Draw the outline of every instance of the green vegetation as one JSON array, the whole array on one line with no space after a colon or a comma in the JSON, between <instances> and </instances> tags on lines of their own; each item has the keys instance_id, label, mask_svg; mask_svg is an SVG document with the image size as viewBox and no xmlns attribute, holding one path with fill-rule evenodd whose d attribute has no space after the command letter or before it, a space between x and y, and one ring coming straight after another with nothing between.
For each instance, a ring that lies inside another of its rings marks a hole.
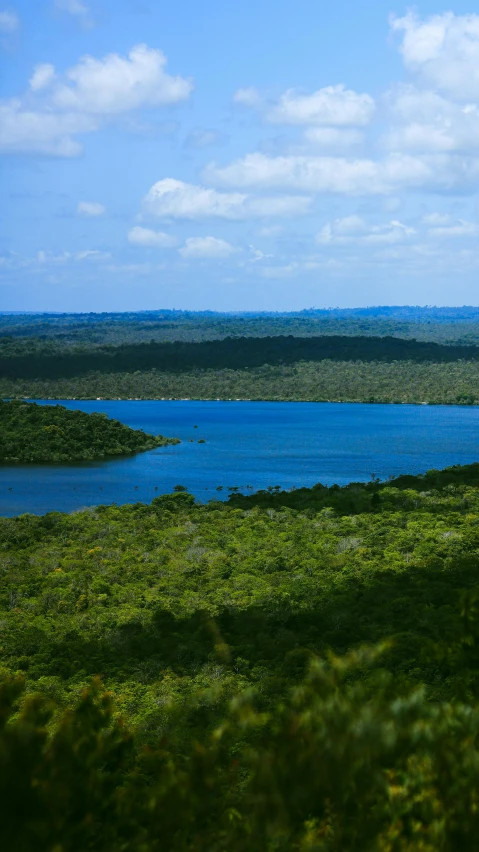
<instances>
[{"instance_id":1,"label":"green vegetation","mask_svg":"<svg viewBox=\"0 0 479 852\"><path fill-rule=\"evenodd\" d=\"M0 379L0 395L6 397L25 397L35 399L94 399L98 398L127 399L238 399L292 401L315 401L456 404L479 404L479 362L458 360L446 363L417 363L409 361L384 362L340 361L325 360L318 362L300 362L290 365L268 365L247 369L198 369L172 373L154 369L129 373L93 373L67 379L24 379L14 380Z\"/></svg>"},{"instance_id":2,"label":"green vegetation","mask_svg":"<svg viewBox=\"0 0 479 852\"><path fill-rule=\"evenodd\" d=\"M327 336L310 338L280 337L234 338L196 343L157 343L125 345L76 351L21 353L0 357L0 369L2 376L8 379L30 379L34 378L55 379L81 376L91 372L112 373L132 372L153 369L177 373L193 369L231 369L236 370L257 368L263 365L290 365L301 361L320 362L327 360L347 362L369 361L389 363L399 361L418 363L451 363L460 360L479 363L479 346L448 346L390 337L376 337Z\"/></svg>"},{"instance_id":3,"label":"green vegetation","mask_svg":"<svg viewBox=\"0 0 479 852\"><path fill-rule=\"evenodd\" d=\"M0 314L0 333L6 339L42 346L47 342L58 347L84 346L89 347L158 341L196 341L220 339L228 337L254 337L292 335L296 337L325 335L382 336L393 336L448 344L457 343L479 344L479 309L475 307L449 308L425 308L405 306L370 308L318 310L314 309L288 313L228 313L176 311L166 310L144 312L69 314Z\"/></svg>"},{"instance_id":4,"label":"green vegetation","mask_svg":"<svg viewBox=\"0 0 479 852\"><path fill-rule=\"evenodd\" d=\"M139 452L174 443L178 443L178 439L171 439L147 434L140 430L134 430L100 413L89 414L76 410L69 410L62 406L40 405L19 400L5 401L0 400L0 463L10 463L64 462L99 459L109 456Z\"/></svg>"},{"instance_id":5,"label":"green vegetation","mask_svg":"<svg viewBox=\"0 0 479 852\"><path fill-rule=\"evenodd\" d=\"M294 314L222 314L167 311L121 314L50 315L3 315L0 320L0 396L63 399L129 398L150 399L171 398L433 403L444 404L479 404L479 310L475 308L425 308L395 307L348 310L305 311Z\"/></svg>"},{"instance_id":6,"label":"green vegetation","mask_svg":"<svg viewBox=\"0 0 479 852\"><path fill-rule=\"evenodd\" d=\"M197 504L184 490L155 499L151 505L105 506L77 513L0 519L0 613L3 684L0 691L0 772L3 848L74 851L123 849L144 852L160 850L287 850L333 852L450 852L475 846L478 828L479 762L479 464L381 483L280 492L274 489L247 497L236 494L226 503Z\"/></svg>"}]
</instances>

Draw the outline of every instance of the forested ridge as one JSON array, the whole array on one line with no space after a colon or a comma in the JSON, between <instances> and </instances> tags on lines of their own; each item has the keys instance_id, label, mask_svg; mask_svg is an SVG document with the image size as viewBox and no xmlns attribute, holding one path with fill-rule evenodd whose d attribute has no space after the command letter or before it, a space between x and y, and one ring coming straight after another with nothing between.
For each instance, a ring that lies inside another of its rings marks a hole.
<instances>
[{"instance_id":1,"label":"forested ridge","mask_svg":"<svg viewBox=\"0 0 479 852\"><path fill-rule=\"evenodd\" d=\"M107 373L154 369L176 372L194 368L240 369L279 364L286 365L302 361L321 361L325 360L390 362L399 361L447 363L459 360L479 361L479 346L449 346L390 337L370 337L328 336L312 338L280 337L234 338L196 343L156 343L103 347L90 351L24 354L0 358L0 376L7 378L67 378L95 371Z\"/></svg>"},{"instance_id":2,"label":"forested ridge","mask_svg":"<svg viewBox=\"0 0 479 852\"><path fill-rule=\"evenodd\" d=\"M96 412L90 414L76 410L71 410L59 405L40 405L19 400L5 401L0 399L0 463L37 463L91 460L149 450L172 443L178 443L178 439L150 435L140 430L134 430L118 421Z\"/></svg>"},{"instance_id":3,"label":"forested ridge","mask_svg":"<svg viewBox=\"0 0 479 852\"><path fill-rule=\"evenodd\" d=\"M282 492L274 489L244 498L234 494L229 503L197 504L187 492L161 496L148 505L104 506L75 513L0 519L0 585L2 685L0 689L0 779L3 809L0 830L3 848L20 850L174 850L363 850L447 850L474 848L478 832L479 690L479 464L383 482Z\"/></svg>"}]
</instances>

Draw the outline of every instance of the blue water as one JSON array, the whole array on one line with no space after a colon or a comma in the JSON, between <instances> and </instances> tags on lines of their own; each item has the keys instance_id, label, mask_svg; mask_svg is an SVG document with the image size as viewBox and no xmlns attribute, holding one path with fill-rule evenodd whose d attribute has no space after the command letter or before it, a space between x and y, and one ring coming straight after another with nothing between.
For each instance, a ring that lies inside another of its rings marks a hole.
<instances>
[{"instance_id":1,"label":"blue water","mask_svg":"<svg viewBox=\"0 0 479 852\"><path fill-rule=\"evenodd\" d=\"M71 465L22 466L0 467L0 514L10 516L27 512L41 514L52 510L69 511L92 505L115 503L146 502L180 484L202 500L228 497L227 486L240 486L244 494L274 484L285 488L369 480L372 473L383 479L403 473L417 473L454 464L466 464L479 460L479 409L470 407L313 403L157 401L61 401L65 407L104 412L135 428L181 438L181 444L118 460Z\"/></svg>"}]
</instances>

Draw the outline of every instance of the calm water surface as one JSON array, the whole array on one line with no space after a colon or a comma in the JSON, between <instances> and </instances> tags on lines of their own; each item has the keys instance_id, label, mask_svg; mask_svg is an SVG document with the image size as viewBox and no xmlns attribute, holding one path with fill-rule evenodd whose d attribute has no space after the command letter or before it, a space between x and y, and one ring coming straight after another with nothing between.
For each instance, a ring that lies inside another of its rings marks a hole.
<instances>
[{"instance_id":1,"label":"calm water surface","mask_svg":"<svg viewBox=\"0 0 479 852\"><path fill-rule=\"evenodd\" d=\"M69 511L96 504L146 502L180 484L202 500L228 496L227 487L239 485L244 492L278 484L284 488L369 480L372 474L384 478L404 473L417 473L458 463L465 464L479 460L479 409L468 407L308 403L160 401L60 401L64 406L89 412L100 411L129 425L153 433L180 437L182 444L118 460L64 466L60 465L0 467L0 514L9 516L27 512L41 514L52 510ZM224 491L216 492L217 486L224 486Z\"/></svg>"}]
</instances>

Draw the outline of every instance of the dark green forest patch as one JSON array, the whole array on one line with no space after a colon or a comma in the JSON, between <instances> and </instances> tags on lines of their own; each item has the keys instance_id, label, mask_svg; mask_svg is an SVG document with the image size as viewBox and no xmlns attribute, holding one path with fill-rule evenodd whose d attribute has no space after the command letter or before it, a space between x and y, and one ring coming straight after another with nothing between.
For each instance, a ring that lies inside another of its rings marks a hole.
<instances>
[{"instance_id":1,"label":"dark green forest patch","mask_svg":"<svg viewBox=\"0 0 479 852\"><path fill-rule=\"evenodd\" d=\"M173 443L178 443L178 439L150 435L140 430L135 430L101 413L87 413L76 410L71 410L59 405L40 405L19 400L5 401L0 400L0 463L31 463L64 462L98 459L149 450Z\"/></svg>"},{"instance_id":2,"label":"dark green forest patch","mask_svg":"<svg viewBox=\"0 0 479 852\"><path fill-rule=\"evenodd\" d=\"M193 369L237 369L256 368L265 365L290 365L301 361L314 362L326 360L346 362L385 362L406 361L416 363L448 363L460 360L479 362L479 347L454 345L448 346L435 343L401 339L394 337L358 337L330 335L310 338L286 336L253 338L249 337L186 343L181 342L132 344L78 350L21 352L8 356L8 346L0 360L0 376L7 379L66 378L84 375L93 371L109 373L142 371L154 369L178 373Z\"/></svg>"}]
</instances>

